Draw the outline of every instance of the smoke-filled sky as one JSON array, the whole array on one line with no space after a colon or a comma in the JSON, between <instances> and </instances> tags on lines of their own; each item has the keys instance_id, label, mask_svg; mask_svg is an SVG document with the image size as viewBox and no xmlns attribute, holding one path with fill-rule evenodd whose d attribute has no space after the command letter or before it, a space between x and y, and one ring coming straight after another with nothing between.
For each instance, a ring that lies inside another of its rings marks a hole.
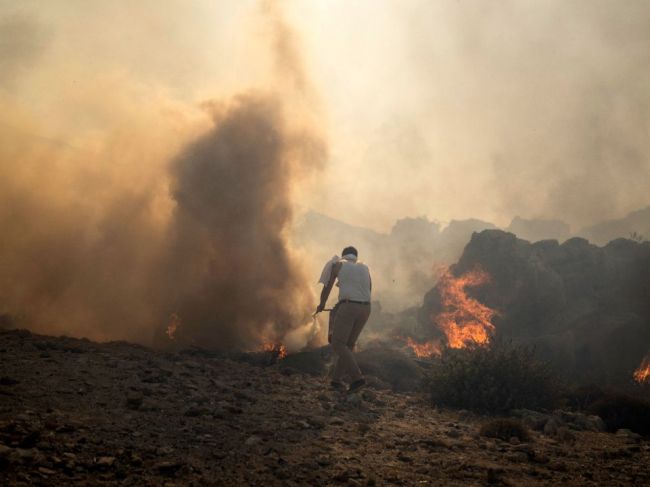
<instances>
[{"instance_id":1,"label":"smoke-filled sky","mask_svg":"<svg viewBox=\"0 0 650 487\"><path fill-rule=\"evenodd\" d=\"M578 0L527 0L373 1L361 2L324 2L301 9L302 25L330 117L332 161L328 169L329 190L318 193L314 205L356 221L385 227L399 215L424 215L436 219L479 217L505 226L513 216L566 219L575 229L603 218L619 216L650 203L647 192L650 172L650 4L644 1Z\"/></svg>"},{"instance_id":2,"label":"smoke-filled sky","mask_svg":"<svg viewBox=\"0 0 650 487\"><path fill-rule=\"evenodd\" d=\"M439 221L475 217L506 225L513 216L564 219L576 229L650 204L647 190L650 172L650 3L643 0L467 0L189 1L0 0L0 225L0 280L5 308L17 315L38 308L37 320L56 322L59 330L84 333L84 324L102 317L94 337L115 337L132 331L132 320L149 324L199 298L191 291L216 292L249 254L258 267L276 251L282 265L244 272L244 287L259 277L263 282L253 304L285 331L301 320L295 306L311 300L298 291L304 282L286 240L293 217L310 208L350 223L386 230L401 216L425 216ZM194 249L204 253L189 259L189 266L211 263L212 274L190 283L179 249ZM289 307L268 307L272 279L288 277ZM249 228L221 231L238 215L254 223ZM224 323L233 317L208 309L201 319ZM213 212L239 198L246 203L217 218ZM224 267L213 264L232 247L239 251ZM177 279L186 286L180 293L164 280ZM231 342L248 339L228 330ZM218 178L213 187L203 178ZM233 181L247 182L239 191Z\"/></svg>"},{"instance_id":3,"label":"smoke-filled sky","mask_svg":"<svg viewBox=\"0 0 650 487\"><path fill-rule=\"evenodd\" d=\"M506 225L513 216L565 219L576 228L648 205L650 74L650 6L646 1L584 0L444 0L433 2L420 0L312 1L281 1L289 23L299 36L299 45L308 73L322 104L320 116L328 134L330 153L328 164L313 186L302 188L301 208L311 208L356 224L385 229L398 217L421 215L440 220L475 217ZM84 148L121 119L105 96L119 97L119 109L136 118L160 103L182 103L185 110L205 99L268 83L267 33L257 21L258 1L87 2L79 0L25 1L0 3L0 83L4 102L37 121L30 133Z\"/></svg>"}]
</instances>

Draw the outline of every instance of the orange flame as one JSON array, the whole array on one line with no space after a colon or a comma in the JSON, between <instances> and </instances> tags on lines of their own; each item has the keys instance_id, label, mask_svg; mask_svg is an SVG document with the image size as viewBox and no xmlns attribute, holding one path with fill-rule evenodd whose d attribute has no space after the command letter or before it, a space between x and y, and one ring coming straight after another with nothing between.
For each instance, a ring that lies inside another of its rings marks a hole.
<instances>
[{"instance_id":1,"label":"orange flame","mask_svg":"<svg viewBox=\"0 0 650 487\"><path fill-rule=\"evenodd\" d=\"M175 313L170 314L170 320L166 329L166 333L170 340L174 340L178 329L181 323L181 318Z\"/></svg>"},{"instance_id":2,"label":"orange flame","mask_svg":"<svg viewBox=\"0 0 650 487\"><path fill-rule=\"evenodd\" d=\"M284 359L287 355L287 350L285 345L280 343L278 344L270 342L262 345L262 351L269 352L277 352L279 359Z\"/></svg>"},{"instance_id":3,"label":"orange flame","mask_svg":"<svg viewBox=\"0 0 650 487\"><path fill-rule=\"evenodd\" d=\"M488 345L495 328L491 321L497 312L473 298L469 297L466 292L467 287L475 287L483 285L490 281L490 275L482 269L478 268L457 277L453 276L449 270L441 277L438 283L438 289L440 293L443 310L432 319L436 325L446 335L448 343L451 348L463 348L471 344Z\"/></svg>"},{"instance_id":4,"label":"orange flame","mask_svg":"<svg viewBox=\"0 0 650 487\"><path fill-rule=\"evenodd\" d=\"M633 375L634 379L637 383L642 384L650 381L650 356L646 356L642 361L639 367L635 371Z\"/></svg>"},{"instance_id":5,"label":"orange flame","mask_svg":"<svg viewBox=\"0 0 650 487\"><path fill-rule=\"evenodd\" d=\"M440 345L438 342L430 341L423 343L418 343L414 341L411 337L406 337L407 344L413 351L418 358L428 358L435 355L440 357L441 353Z\"/></svg>"}]
</instances>

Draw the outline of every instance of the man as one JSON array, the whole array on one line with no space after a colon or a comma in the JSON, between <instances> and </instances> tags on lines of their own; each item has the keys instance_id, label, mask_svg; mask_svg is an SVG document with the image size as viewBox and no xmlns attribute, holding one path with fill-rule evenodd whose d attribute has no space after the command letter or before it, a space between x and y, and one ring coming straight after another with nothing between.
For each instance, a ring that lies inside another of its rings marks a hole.
<instances>
[{"instance_id":1,"label":"man","mask_svg":"<svg viewBox=\"0 0 650 487\"><path fill-rule=\"evenodd\" d=\"M347 391L352 392L357 390L366 384L352 352L359 336L370 315L371 287L371 279L368 267L357 260L359 252L353 247L346 247L342 253L342 258L336 262L330 262L330 274L323 288L316 312L322 312L335 282L338 278L339 295L337 304L332 311L328 339L338 359L335 367L331 385L338 390L344 388L342 380L346 374L351 382Z\"/></svg>"}]
</instances>

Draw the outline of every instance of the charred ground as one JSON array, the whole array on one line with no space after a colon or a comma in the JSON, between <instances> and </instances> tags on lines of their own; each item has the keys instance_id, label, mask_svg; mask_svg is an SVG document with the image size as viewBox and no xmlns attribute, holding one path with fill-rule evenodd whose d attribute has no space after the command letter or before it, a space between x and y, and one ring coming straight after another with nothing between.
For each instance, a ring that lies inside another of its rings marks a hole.
<instances>
[{"instance_id":1,"label":"charred ground","mask_svg":"<svg viewBox=\"0 0 650 487\"><path fill-rule=\"evenodd\" d=\"M11 485L402 485L612 485L641 484L650 482L650 442L628 431L615 434L600 432L597 419L561 411L545 414L523 413L530 427L529 440L492 438L480 435L504 430L485 426L494 418L434 408L425 396L412 392L393 392L387 382L377 379L363 393L347 396L328 391L324 379L276 362L271 355L227 357L193 351L161 352L122 342L99 344L84 340L36 335L17 330L0 332L0 398L0 482ZM388 355L366 353L365 362L385 360Z\"/></svg>"}]
</instances>

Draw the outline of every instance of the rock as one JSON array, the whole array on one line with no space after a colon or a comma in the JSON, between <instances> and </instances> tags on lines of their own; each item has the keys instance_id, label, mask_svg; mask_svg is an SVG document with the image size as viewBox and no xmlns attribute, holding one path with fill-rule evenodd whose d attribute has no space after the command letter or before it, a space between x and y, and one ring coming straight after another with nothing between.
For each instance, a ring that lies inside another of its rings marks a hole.
<instances>
[{"instance_id":1,"label":"rock","mask_svg":"<svg viewBox=\"0 0 650 487\"><path fill-rule=\"evenodd\" d=\"M616 436L630 440L636 441L641 440L642 436L636 433L635 433L628 429L620 429L616 431Z\"/></svg>"},{"instance_id":2,"label":"rock","mask_svg":"<svg viewBox=\"0 0 650 487\"><path fill-rule=\"evenodd\" d=\"M513 445L518 445L521 443L519 438L515 436L514 436L509 439L509 443Z\"/></svg>"},{"instance_id":3,"label":"rock","mask_svg":"<svg viewBox=\"0 0 650 487\"><path fill-rule=\"evenodd\" d=\"M212 412L206 407L198 406L197 405L193 405L188 408L184 411L183 415L187 417L197 417L209 414Z\"/></svg>"},{"instance_id":4,"label":"rock","mask_svg":"<svg viewBox=\"0 0 650 487\"><path fill-rule=\"evenodd\" d=\"M365 422L362 422L358 424L358 431L361 435L365 435L367 433L371 430L371 427L369 423Z\"/></svg>"},{"instance_id":5,"label":"rock","mask_svg":"<svg viewBox=\"0 0 650 487\"><path fill-rule=\"evenodd\" d=\"M457 414L460 421L464 421L468 420L471 416L471 415L470 411L464 409L460 409Z\"/></svg>"},{"instance_id":6,"label":"rock","mask_svg":"<svg viewBox=\"0 0 650 487\"><path fill-rule=\"evenodd\" d=\"M184 464L179 461L163 461L154 465L154 470L156 470L162 474L169 476L175 474L178 470L182 468Z\"/></svg>"},{"instance_id":7,"label":"rock","mask_svg":"<svg viewBox=\"0 0 650 487\"><path fill-rule=\"evenodd\" d=\"M28 449L34 447L38 442L41 436L41 432L37 430L28 433L20 442L18 447Z\"/></svg>"},{"instance_id":8,"label":"rock","mask_svg":"<svg viewBox=\"0 0 650 487\"><path fill-rule=\"evenodd\" d=\"M349 394L346 398L346 403L353 405L358 405L362 403L362 399L361 395L357 393L352 393L354 394Z\"/></svg>"},{"instance_id":9,"label":"rock","mask_svg":"<svg viewBox=\"0 0 650 487\"><path fill-rule=\"evenodd\" d=\"M56 471L53 470L45 467L38 467L38 472L45 475L52 475L56 474Z\"/></svg>"},{"instance_id":10,"label":"rock","mask_svg":"<svg viewBox=\"0 0 650 487\"><path fill-rule=\"evenodd\" d=\"M577 440L575 436L566 426L562 426L557 429L555 436L556 440L566 443L573 443Z\"/></svg>"},{"instance_id":11,"label":"rock","mask_svg":"<svg viewBox=\"0 0 650 487\"><path fill-rule=\"evenodd\" d=\"M531 445L527 444L516 444L518 445L513 445L513 451L520 452L525 452L529 459L533 459L536 455L535 451Z\"/></svg>"},{"instance_id":12,"label":"rock","mask_svg":"<svg viewBox=\"0 0 650 487\"><path fill-rule=\"evenodd\" d=\"M245 440L245 445L248 446L253 446L257 444L261 443L262 439L258 436L252 435L254 436L251 436Z\"/></svg>"},{"instance_id":13,"label":"rock","mask_svg":"<svg viewBox=\"0 0 650 487\"><path fill-rule=\"evenodd\" d=\"M451 438L459 438L462 436L462 432L458 429L457 429L453 428L455 429L450 429L445 432L446 435Z\"/></svg>"},{"instance_id":14,"label":"rock","mask_svg":"<svg viewBox=\"0 0 650 487\"><path fill-rule=\"evenodd\" d=\"M557 433L558 429L560 425L558 421L553 418L549 418L546 422L543 429L544 434L548 436L555 436Z\"/></svg>"},{"instance_id":15,"label":"rock","mask_svg":"<svg viewBox=\"0 0 650 487\"><path fill-rule=\"evenodd\" d=\"M308 420L311 426L316 429L323 429L326 425L326 421L324 418L318 417L313 417Z\"/></svg>"},{"instance_id":16,"label":"rock","mask_svg":"<svg viewBox=\"0 0 650 487\"><path fill-rule=\"evenodd\" d=\"M603 420L599 416L593 415L588 416L584 415L578 415L574 422L574 423L578 430L597 432L602 432L606 431L606 426Z\"/></svg>"},{"instance_id":17,"label":"rock","mask_svg":"<svg viewBox=\"0 0 650 487\"><path fill-rule=\"evenodd\" d=\"M361 394L364 400L371 402L376 402L377 400L377 393L370 389L364 389Z\"/></svg>"},{"instance_id":18,"label":"rock","mask_svg":"<svg viewBox=\"0 0 650 487\"><path fill-rule=\"evenodd\" d=\"M303 420L298 420L296 423L297 426L303 429L310 429L311 427L311 426L307 421Z\"/></svg>"},{"instance_id":19,"label":"rock","mask_svg":"<svg viewBox=\"0 0 650 487\"><path fill-rule=\"evenodd\" d=\"M0 459L9 457L12 451L12 448L9 447L4 445L0 444Z\"/></svg>"},{"instance_id":20,"label":"rock","mask_svg":"<svg viewBox=\"0 0 650 487\"><path fill-rule=\"evenodd\" d=\"M551 417L550 415L527 409L519 409L511 411L512 415L520 418L526 427L530 429L538 431L542 431L546 423Z\"/></svg>"},{"instance_id":21,"label":"rock","mask_svg":"<svg viewBox=\"0 0 650 487\"><path fill-rule=\"evenodd\" d=\"M109 456L101 456L96 460L95 464L99 467L112 467L115 462L115 457Z\"/></svg>"},{"instance_id":22,"label":"rock","mask_svg":"<svg viewBox=\"0 0 650 487\"><path fill-rule=\"evenodd\" d=\"M143 464L143 460L142 459L138 454L134 453L131 456L130 461L132 466L133 465L134 467L138 467L142 465Z\"/></svg>"},{"instance_id":23,"label":"rock","mask_svg":"<svg viewBox=\"0 0 650 487\"><path fill-rule=\"evenodd\" d=\"M27 449L17 448L12 450L12 460L13 460L19 463L31 463L35 459L37 455L37 451L34 449Z\"/></svg>"},{"instance_id":24,"label":"rock","mask_svg":"<svg viewBox=\"0 0 650 487\"><path fill-rule=\"evenodd\" d=\"M152 399L147 397L142 402L139 408L140 411L145 412L159 411L163 409L163 408L160 403Z\"/></svg>"},{"instance_id":25,"label":"rock","mask_svg":"<svg viewBox=\"0 0 650 487\"><path fill-rule=\"evenodd\" d=\"M338 417L333 417L329 420L329 424L334 425L341 425L345 424L345 422L342 418Z\"/></svg>"},{"instance_id":26,"label":"rock","mask_svg":"<svg viewBox=\"0 0 650 487\"><path fill-rule=\"evenodd\" d=\"M175 451L173 447L169 446L162 446L164 447L157 448L155 452L157 456L164 456L172 454Z\"/></svg>"},{"instance_id":27,"label":"rock","mask_svg":"<svg viewBox=\"0 0 650 487\"><path fill-rule=\"evenodd\" d=\"M250 393L245 391L239 390L235 390L233 393L234 397L243 401L247 401L253 403L254 403L258 400Z\"/></svg>"},{"instance_id":28,"label":"rock","mask_svg":"<svg viewBox=\"0 0 650 487\"><path fill-rule=\"evenodd\" d=\"M506 457L511 461L519 463L528 462L529 458L528 454L526 452L520 451L515 451L507 454Z\"/></svg>"},{"instance_id":29,"label":"rock","mask_svg":"<svg viewBox=\"0 0 650 487\"><path fill-rule=\"evenodd\" d=\"M135 410L139 409L142 404L144 398L142 394L138 393L130 393L127 395L126 404L127 408Z\"/></svg>"},{"instance_id":30,"label":"rock","mask_svg":"<svg viewBox=\"0 0 650 487\"><path fill-rule=\"evenodd\" d=\"M227 412L233 414L241 414L243 413L243 409L241 407L231 404L226 404L225 409L226 407Z\"/></svg>"},{"instance_id":31,"label":"rock","mask_svg":"<svg viewBox=\"0 0 650 487\"><path fill-rule=\"evenodd\" d=\"M493 484L502 483L501 479L501 475L502 471L498 469L492 468L488 468L486 471L486 482L489 484Z\"/></svg>"},{"instance_id":32,"label":"rock","mask_svg":"<svg viewBox=\"0 0 650 487\"><path fill-rule=\"evenodd\" d=\"M405 462L409 463L413 462L413 458L410 456L406 454L401 451L399 451L397 455L397 459L403 462Z\"/></svg>"},{"instance_id":33,"label":"rock","mask_svg":"<svg viewBox=\"0 0 650 487\"><path fill-rule=\"evenodd\" d=\"M330 457L326 455L319 455L316 459L317 464L320 466L324 467L328 466L332 464L332 461Z\"/></svg>"}]
</instances>

